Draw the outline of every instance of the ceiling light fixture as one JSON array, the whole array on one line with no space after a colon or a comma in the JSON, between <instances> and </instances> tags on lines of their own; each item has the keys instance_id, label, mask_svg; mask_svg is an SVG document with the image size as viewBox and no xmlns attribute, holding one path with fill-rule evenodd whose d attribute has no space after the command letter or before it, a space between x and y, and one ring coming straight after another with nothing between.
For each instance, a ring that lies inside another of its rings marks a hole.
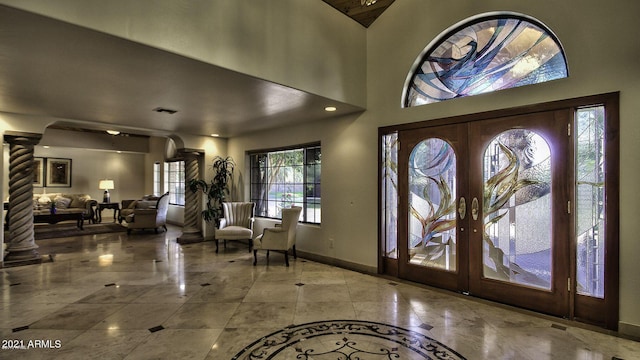
<instances>
[{"instance_id":1,"label":"ceiling light fixture","mask_svg":"<svg viewBox=\"0 0 640 360\"><path fill-rule=\"evenodd\" d=\"M215 133L212 133L211 136L214 137L219 137L219 134Z\"/></svg>"},{"instance_id":2,"label":"ceiling light fixture","mask_svg":"<svg viewBox=\"0 0 640 360\"><path fill-rule=\"evenodd\" d=\"M328 112L333 112L337 110L338 109L334 106L326 106L324 110Z\"/></svg>"},{"instance_id":3,"label":"ceiling light fixture","mask_svg":"<svg viewBox=\"0 0 640 360\"><path fill-rule=\"evenodd\" d=\"M120 131L114 130L106 130L107 133L111 135L119 135L120 133Z\"/></svg>"},{"instance_id":4,"label":"ceiling light fixture","mask_svg":"<svg viewBox=\"0 0 640 360\"><path fill-rule=\"evenodd\" d=\"M361 1L361 6L370 6L376 3L378 1L376 0L361 0L360 3Z\"/></svg>"}]
</instances>

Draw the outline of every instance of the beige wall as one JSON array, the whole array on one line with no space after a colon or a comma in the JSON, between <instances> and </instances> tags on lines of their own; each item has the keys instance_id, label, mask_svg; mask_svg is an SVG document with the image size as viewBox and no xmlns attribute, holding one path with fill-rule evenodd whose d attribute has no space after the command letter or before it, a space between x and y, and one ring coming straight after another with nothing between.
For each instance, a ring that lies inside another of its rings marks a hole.
<instances>
[{"instance_id":1,"label":"beige wall","mask_svg":"<svg viewBox=\"0 0 640 360\"><path fill-rule=\"evenodd\" d=\"M365 29L355 22L343 16L336 16L336 10L320 0L211 0L207 1L175 0L136 1L126 0L58 0L54 1L32 0L0 0L2 4L37 13L180 54L185 56L344 102L362 106L366 103L366 57Z\"/></svg>"},{"instance_id":2,"label":"beige wall","mask_svg":"<svg viewBox=\"0 0 640 360\"><path fill-rule=\"evenodd\" d=\"M41 146L36 146L34 154L37 157L56 157L72 159L72 188L46 188L47 193L59 192L78 193L86 193L100 202L103 198L103 190L98 188L99 181L106 178L114 180L114 189L110 193L112 202L119 202L124 199L139 198L144 192L145 185L144 164L144 154L134 153L122 153L101 151L89 149L54 147L46 149ZM35 188L34 192L43 192L42 188Z\"/></svg>"},{"instance_id":3,"label":"beige wall","mask_svg":"<svg viewBox=\"0 0 640 360\"><path fill-rule=\"evenodd\" d=\"M375 201L375 193L362 192L351 187L373 189L377 187L376 176L362 176L362 165L348 160L353 156L377 163L377 146L365 150L361 145L361 136L366 136L365 131L373 130L372 137L376 139L377 128L365 129L354 127L356 118L352 116L321 121L297 127L282 128L234 138L229 140L229 154L238 162L238 169L236 173L237 187L242 189L243 199L249 199L249 164L245 151L308 143L321 141L322 150L322 225L301 225L300 230L305 234L297 237L297 249L322 256L331 257L347 262L361 264L375 271L377 259L376 224L376 208L370 209L374 214L373 218L366 216L367 206L371 206L370 200ZM270 225L272 221L257 219L255 232L260 233L264 227ZM368 239L362 239L362 232L374 231L374 236ZM334 239L334 248L329 247L329 238ZM367 229L361 229L362 224L366 224Z\"/></svg>"},{"instance_id":4,"label":"beige wall","mask_svg":"<svg viewBox=\"0 0 640 360\"><path fill-rule=\"evenodd\" d=\"M373 125L388 125L509 107L620 90L621 149L620 202L620 312L621 330L628 329L627 325L640 326L640 308L638 301L640 297L640 266L636 257L640 252L640 242L636 241L640 228L640 224L634 217L636 205L640 200L635 179L640 175L640 125L638 121L640 89L640 69L637 65L640 54L640 45L633 29L637 28L637 16L640 12L640 1L614 1L604 2L596 0L582 1L514 1L506 0L449 2L441 5L442 9L433 9L433 3L416 0L405 0L394 4L368 31L368 57L369 62L368 111L359 121ZM405 77L416 56L430 40L443 29L469 16L496 10L509 10L535 17L553 30L564 46L571 76L563 80L410 109L399 109L400 95ZM426 15L435 11L439 16L420 21ZM375 146L374 139L367 139L368 146Z\"/></svg>"},{"instance_id":5,"label":"beige wall","mask_svg":"<svg viewBox=\"0 0 640 360\"><path fill-rule=\"evenodd\" d=\"M31 0L0 0L4 3L83 25L308 91L358 105L366 101L367 112L359 116L329 120L233 138L226 142L201 138L186 139L185 146L192 148L207 148L207 158L227 152L238 161L237 198L248 196L245 151L321 140L323 155L323 173L322 226L304 226L299 242L299 250L373 268L377 265L377 127L426 120L620 90L621 149L620 284L620 318L622 331L640 336L640 264L636 259L640 246L635 236L640 232L640 223L633 218L640 195L636 190L636 180L640 175L640 127L637 115L640 111L640 70L637 65L640 54L640 44L635 37L640 1L561 0L526 1L501 0L437 2L420 0L398 0L366 31L320 1L224 1L200 2L192 8L184 1L160 1L152 8L142 2L124 1L87 1L81 6L74 0L50 2ZM567 79L408 109L400 107L403 86L411 66L427 44L444 29L473 15L498 10L519 12L536 18L551 28L565 47L570 74ZM328 247L328 238L334 238L334 249ZM312 12L313 19L303 15Z\"/></svg>"},{"instance_id":6,"label":"beige wall","mask_svg":"<svg viewBox=\"0 0 640 360\"><path fill-rule=\"evenodd\" d=\"M334 120L230 139L228 152L236 158L253 149L316 141L322 141L323 163L322 226L309 229L299 241L299 250L373 267L377 266L377 127L412 122L615 91L620 91L621 107L621 139L620 296L620 331L639 335L640 317L640 275L640 266L636 258L640 251L636 234L640 233L640 223L633 218L635 206L640 200L635 181L640 175L640 125L637 115L640 111L640 71L636 63L640 55L640 43L633 38L636 26L635 16L640 13L640 2L617 1L611 2L591 1L520 1L504 0L482 1L430 2L419 0L402 0L394 3L367 31L368 88L367 111L355 119ZM551 28L557 35L565 48L571 77L562 80L408 109L400 108L402 90L408 73L417 57L434 37L452 25L473 15L498 10L519 12L536 18ZM328 238L335 238L334 250L328 247Z\"/></svg>"},{"instance_id":7,"label":"beige wall","mask_svg":"<svg viewBox=\"0 0 640 360\"><path fill-rule=\"evenodd\" d=\"M72 160L72 186L63 188L59 187L34 188L34 193L77 193L88 194L99 202L103 199L103 190L98 188L99 180L107 177L114 180L115 188L110 191L112 201L119 202L123 199L139 198L145 188L144 161L145 155L137 153L122 153L110 152L87 149L57 147L45 148L39 145L34 147L34 156L41 157L67 158ZM9 194L8 184L9 168L9 147L6 143L0 156L2 163L0 171L1 184L0 191L2 200L7 201ZM106 210L103 214L105 221L112 218L112 210ZM4 232L0 232L0 243L4 245ZM3 212L2 223L7 212Z\"/></svg>"},{"instance_id":8,"label":"beige wall","mask_svg":"<svg viewBox=\"0 0 640 360\"><path fill-rule=\"evenodd\" d=\"M144 154L107 152L95 150L63 147L52 147L47 149L38 145L34 149L34 157L67 158L72 160L72 187L60 187L34 188L34 193L55 193L59 192L88 194L94 199L102 201L104 191L98 188L98 184L101 179L109 178L114 180L115 188L110 191L112 201L119 202L123 199L139 198L144 192L145 187L144 162ZM5 201L9 194L8 186L9 147L5 144L3 168L5 172L3 176L2 189Z\"/></svg>"}]
</instances>

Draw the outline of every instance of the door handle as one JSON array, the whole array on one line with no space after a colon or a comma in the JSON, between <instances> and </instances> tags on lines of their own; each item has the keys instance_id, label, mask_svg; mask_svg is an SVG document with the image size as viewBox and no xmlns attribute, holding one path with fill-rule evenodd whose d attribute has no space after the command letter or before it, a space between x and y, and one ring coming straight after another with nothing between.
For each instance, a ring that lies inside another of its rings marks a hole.
<instances>
[{"instance_id":1,"label":"door handle","mask_svg":"<svg viewBox=\"0 0 640 360\"><path fill-rule=\"evenodd\" d=\"M464 197L460 197L458 211L459 215L461 220L464 220L466 215L466 201Z\"/></svg>"},{"instance_id":2,"label":"door handle","mask_svg":"<svg viewBox=\"0 0 640 360\"><path fill-rule=\"evenodd\" d=\"M479 205L478 200L475 196L472 201L472 212L471 210L472 217L474 221L478 219L478 211Z\"/></svg>"}]
</instances>

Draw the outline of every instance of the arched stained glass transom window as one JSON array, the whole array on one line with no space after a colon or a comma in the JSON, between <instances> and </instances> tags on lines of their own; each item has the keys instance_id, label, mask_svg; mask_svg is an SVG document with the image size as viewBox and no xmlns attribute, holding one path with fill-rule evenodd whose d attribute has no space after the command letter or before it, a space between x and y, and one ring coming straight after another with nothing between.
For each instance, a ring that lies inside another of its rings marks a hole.
<instances>
[{"instance_id":1,"label":"arched stained glass transom window","mask_svg":"<svg viewBox=\"0 0 640 360\"><path fill-rule=\"evenodd\" d=\"M544 82L567 77L568 73L566 61L560 42L546 26L536 20L517 14L491 14L474 18L454 27L449 31L445 31L428 46L418 62L414 66L414 71L407 81L404 91L403 107L410 107L505 89Z\"/></svg>"}]
</instances>

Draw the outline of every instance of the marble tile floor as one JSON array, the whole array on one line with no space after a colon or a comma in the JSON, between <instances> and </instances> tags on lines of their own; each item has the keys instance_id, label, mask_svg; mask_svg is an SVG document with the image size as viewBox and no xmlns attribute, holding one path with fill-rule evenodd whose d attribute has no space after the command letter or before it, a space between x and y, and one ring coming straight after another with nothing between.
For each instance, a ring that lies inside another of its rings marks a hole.
<instances>
[{"instance_id":1,"label":"marble tile floor","mask_svg":"<svg viewBox=\"0 0 640 360\"><path fill-rule=\"evenodd\" d=\"M0 350L1 359L230 359L257 340L290 326L327 320L353 320L383 323L410 330L440 342L467 359L640 359L640 343L545 317L426 287L359 273L298 258L287 269L282 254L272 253L267 266L264 253L259 253L258 266L252 266L252 256L243 243L228 242L227 249L216 254L213 241L180 246L175 241L181 233L179 227L170 226L167 233L104 234L38 241L40 255L50 255L53 260L42 264L0 269L0 283L3 301L0 310L0 329L3 345L23 344L30 349Z\"/></svg>"}]
</instances>

